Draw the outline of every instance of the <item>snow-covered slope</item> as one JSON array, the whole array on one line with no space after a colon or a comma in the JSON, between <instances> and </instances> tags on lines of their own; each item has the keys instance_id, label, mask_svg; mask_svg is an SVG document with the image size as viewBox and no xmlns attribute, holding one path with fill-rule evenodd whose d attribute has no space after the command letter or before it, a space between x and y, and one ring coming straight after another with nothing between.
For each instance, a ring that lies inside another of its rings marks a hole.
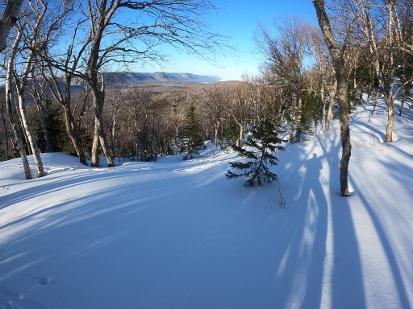
<instances>
[{"instance_id":1,"label":"snow-covered slope","mask_svg":"<svg viewBox=\"0 0 413 309\"><path fill-rule=\"evenodd\" d=\"M318 308L409 308L413 306L413 223L413 114L397 118L396 129L397 141L390 145L383 143L385 117L383 108L372 118L368 109L354 113L352 121L353 152L350 169L353 196L346 198L338 196L339 125L335 122L330 133L319 132L307 142L291 145L280 156L280 164L277 168L287 207L283 210L277 206L278 194L275 184L256 189L242 188L242 180L227 181L224 174L235 154L223 153L213 156L207 151L199 159L184 161L177 157L162 158L156 163L126 163L110 169L96 169L80 166L74 158L61 154L44 154L49 175L43 178L27 181L21 179L22 173L19 159L0 163L0 308Z\"/></svg>"}]
</instances>

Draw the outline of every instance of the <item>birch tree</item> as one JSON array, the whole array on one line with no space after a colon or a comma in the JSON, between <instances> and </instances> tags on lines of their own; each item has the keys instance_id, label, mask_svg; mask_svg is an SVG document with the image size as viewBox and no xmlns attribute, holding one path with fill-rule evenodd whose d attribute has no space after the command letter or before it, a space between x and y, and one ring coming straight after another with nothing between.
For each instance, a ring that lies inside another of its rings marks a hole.
<instances>
[{"instance_id":1,"label":"birch tree","mask_svg":"<svg viewBox=\"0 0 413 309\"><path fill-rule=\"evenodd\" d=\"M286 22L283 26L279 27L279 33L276 37L272 37L267 31L262 30L262 39L261 46L267 59L266 64L266 75L270 83L282 89L285 95L289 97L290 123L290 140L293 142L299 141L301 133L301 122L304 87L304 59L309 51L311 34L312 30L310 25L301 22L298 20L294 19L291 21Z\"/></svg>"},{"instance_id":2,"label":"birch tree","mask_svg":"<svg viewBox=\"0 0 413 309\"><path fill-rule=\"evenodd\" d=\"M23 4L23 0L7 0L3 13L3 14L0 18L0 52L2 52L6 49L8 36L11 30L16 23L20 13Z\"/></svg>"},{"instance_id":3,"label":"birch tree","mask_svg":"<svg viewBox=\"0 0 413 309\"><path fill-rule=\"evenodd\" d=\"M349 54L350 50L349 45L354 25L356 18L351 19L349 24L345 25L344 37L339 41L335 36L331 24L330 19L326 11L324 0L312 0L317 14L318 22L330 52L332 59L336 77L337 85L337 99L340 109L340 126L342 150L342 154L340 162L340 191L342 196L349 196L350 192L348 182L348 172L351 153L350 126L350 102L348 85L349 83Z\"/></svg>"},{"instance_id":4,"label":"birch tree","mask_svg":"<svg viewBox=\"0 0 413 309\"><path fill-rule=\"evenodd\" d=\"M21 60L22 64L14 66L13 70L19 114L22 126L30 148L32 152L36 166L37 172L37 176L41 177L45 175L44 168L35 134L34 134L31 122L27 112L27 108L28 104L27 99L27 93L30 75L36 63L36 55L34 51L39 42L39 34L43 25L44 19L46 12L46 3L42 0L30 0L28 2L31 9L24 19L17 27L22 39L22 43L20 48Z\"/></svg>"},{"instance_id":5,"label":"birch tree","mask_svg":"<svg viewBox=\"0 0 413 309\"><path fill-rule=\"evenodd\" d=\"M26 179L31 179L32 175L28 161L23 139L22 133L19 124L19 117L17 114L15 103L15 97L13 91L13 71L15 64L16 55L18 50L18 45L21 39L21 32L18 32L8 56L6 68L5 91L5 95L6 117L12 129L15 145L19 153L21 158Z\"/></svg>"},{"instance_id":6,"label":"birch tree","mask_svg":"<svg viewBox=\"0 0 413 309\"><path fill-rule=\"evenodd\" d=\"M394 115L395 113L394 103L395 95L394 88L394 84L399 64L397 60L397 46L401 46L401 41L399 25L397 21L396 10L396 1L392 0L356 0L357 10L360 15L361 28L368 43L370 55L376 78L378 79L380 89L384 91L387 109L386 142L393 142Z\"/></svg>"},{"instance_id":7,"label":"birch tree","mask_svg":"<svg viewBox=\"0 0 413 309\"><path fill-rule=\"evenodd\" d=\"M330 123L333 118L333 111L335 102L336 92L337 87L336 82L334 69L329 51L321 32L315 30L312 37L313 53L315 57L317 63L316 68L318 75L319 80L320 96L322 104L322 121L323 131L325 132L329 131Z\"/></svg>"}]
</instances>

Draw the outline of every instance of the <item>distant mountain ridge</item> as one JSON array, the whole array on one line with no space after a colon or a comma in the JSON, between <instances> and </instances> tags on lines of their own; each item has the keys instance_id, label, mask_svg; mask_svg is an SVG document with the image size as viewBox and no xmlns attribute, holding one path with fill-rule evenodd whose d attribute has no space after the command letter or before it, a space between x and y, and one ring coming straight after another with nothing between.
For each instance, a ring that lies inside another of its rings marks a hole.
<instances>
[{"instance_id":1,"label":"distant mountain ridge","mask_svg":"<svg viewBox=\"0 0 413 309\"><path fill-rule=\"evenodd\" d=\"M191 83L209 83L216 82L222 80L218 77L214 76L202 75L198 75L190 73L181 73L159 72L150 73L128 72L105 72L103 74L106 86L133 86L141 84L160 83L182 82Z\"/></svg>"},{"instance_id":2,"label":"distant mountain ridge","mask_svg":"<svg viewBox=\"0 0 413 309\"><path fill-rule=\"evenodd\" d=\"M125 88L132 87L152 87L151 89L155 92L163 93L168 92L175 91L184 87L195 84L212 83L222 81L219 77L214 76L191 74L193 73L181 73L159 72L150 73L128 72L104 72L103 74L106 87L110 88L113 87ZM86 83L85 81L79 78L74 78L70 86L74 94L85 89ZM49 98L52 97L50 89L46 89L45 95ZM0 95L4 94L4 85L0 83ZM64 87L64 81L59 79L59 86L62 90ZM30 96L28 98L28 102L31 101ZM29 79L29 85L31 82Z\"/></svg>"}]
</instances>

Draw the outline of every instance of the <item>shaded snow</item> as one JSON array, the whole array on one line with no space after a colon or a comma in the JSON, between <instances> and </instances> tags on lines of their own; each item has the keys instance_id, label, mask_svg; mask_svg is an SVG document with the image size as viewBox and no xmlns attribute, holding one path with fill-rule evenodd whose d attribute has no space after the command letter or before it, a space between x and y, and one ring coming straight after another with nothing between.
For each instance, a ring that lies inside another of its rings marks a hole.
<instances>
[{"instance_id":1,"label":"shaded snow","mask_svg":"<svg viewBox=\"0 0 413 309\"><path fill-rule=\"evenodd\" d=\"M318 132L311 140L289 146L285 152L280 153L280 166L276 168L286 200L287 209L277 207L278 194L275 185L254 189L243 189L241 180L227 181L224 175L235 153L220 153L214 156L206 150L198 159L183 161L178 156L163 158L156 163L128 162L114 168L93 169L79 165L75 158L60 154L43 154L48 176L28 181L22 180L22 171L19 159L0 162L0 308L301 308L408 308L413 306L413 266L411 262L413 251L413 187L413 114L396 119L397 143L383 144L385 117L383 106L379 106L378 113L372 117L367 106L352 116L352 133L353 153L350 165L351 184L354 194L347 199L338 195L339 125L335 122L330 133Z\"/></svg>"}]
</instances>

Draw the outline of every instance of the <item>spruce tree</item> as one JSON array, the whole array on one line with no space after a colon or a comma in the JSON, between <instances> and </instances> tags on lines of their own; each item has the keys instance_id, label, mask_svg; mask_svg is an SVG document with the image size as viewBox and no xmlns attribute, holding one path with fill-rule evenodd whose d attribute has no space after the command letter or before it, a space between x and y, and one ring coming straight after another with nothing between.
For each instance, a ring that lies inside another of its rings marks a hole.
<instances>
[{"instance_id":1,"label":"spruce tree","mask_svg":"<svg viewBox=\"0 0 413 309\"><path fill-rule=\"evenodd\" d=\"M201 128L199 122L198 116L196 112L195 108L192 104L189 109L184 118L180 133L181 143L181 152L185 152L184 160L193 158L194 154L197 154L199 150L202 145Z\"/></svg>"},{"instance_id":2,"label":"spruce tree","mask_svg":"<svg viewBox=\"0 0 413 309\"><path fill-rule=\"evenodd\" d=\"M256 185L261 186L265 183L270 183L278 180L277 175L269 170L269 166L277 165L278 159L274 153L278 150L285 150L281 143L286 141L278 137L278 130L271 119L264 119L255 126L251 128L243 147L232 146L234 150L238 152L241 157L247 159L243 161L230 162L231 168L239 171L236 172L228 170L226 175L228 179L240 177L246 177L245 186L252 186Z\"/></svg>"},{"instance_id":3,"label":"spruce tree","mask_svg":"<svg viewBox=\"0 0 413 309\"><path fill-rule=\"evenodd\" d=\"M37 141L40 148L43 152L57 152L64 151L66 146L69 142L66 136L64 127L60 115L59 108L54 103L49 100L45 100L42 104L44 104L41 117L44 117L41 119L37 119L34 123L34 127L36 134Z\"/></svg>"}]
</instances>

